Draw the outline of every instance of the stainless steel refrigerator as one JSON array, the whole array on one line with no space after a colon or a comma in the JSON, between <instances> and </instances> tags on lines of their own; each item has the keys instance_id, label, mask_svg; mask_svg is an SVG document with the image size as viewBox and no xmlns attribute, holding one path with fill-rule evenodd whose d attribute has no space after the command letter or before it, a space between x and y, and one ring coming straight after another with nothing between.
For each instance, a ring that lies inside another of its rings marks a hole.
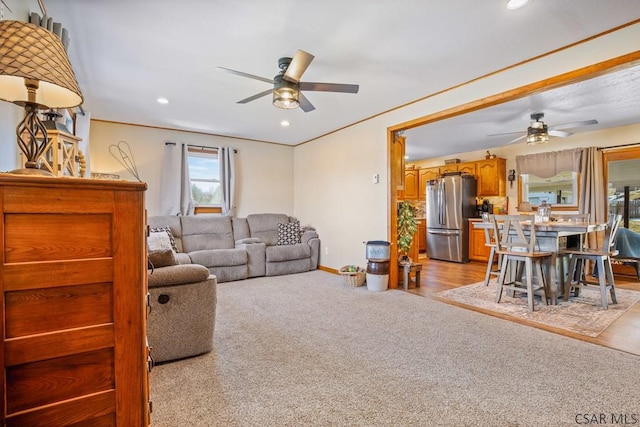
<instances>
[{"instance_id":1,"label":"stainless steel refrigerator","mask_svg":"<svg viewBox=\"0 0 640 427\"><path fill-rule=\"evenodd\" d=\"M469 262L468 233L468 219L477 215L476 205L477 185L475 177L471 175L456 173L448 173L443 176L427 183L426 196L427 254L429 258L464 263Z\"/></svg>"}]
</instances>

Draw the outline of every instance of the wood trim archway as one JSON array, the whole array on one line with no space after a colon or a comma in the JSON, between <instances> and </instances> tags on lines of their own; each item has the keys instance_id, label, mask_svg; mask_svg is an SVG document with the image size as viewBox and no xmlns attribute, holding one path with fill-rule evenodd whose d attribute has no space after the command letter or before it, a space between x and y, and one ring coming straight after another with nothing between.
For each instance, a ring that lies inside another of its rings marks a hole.
<instances>
[{"instance_id":1,"label":"wood trim archway","mask_svg":"<svg viewBox=\"0 0 640 427\"><path fill-rule=\"evenodd\" d=\"M388 169L389 183L388 192L390 196L388 208L389 232L389 241L393 243L391 247L391 260L397 259L396 240L397 226L397 216L398 188L403 185L404 177L404 137L401 145L394 142L402 131L500 104L552 89L586 80L640 64L640 50L634 52L584 67L490 96L463 104L392 126L387 129L388 151L389 164ZM396 288L398 283L398 267L396 262L390 262L389 288ZM436 96L459 87L458 86L433 95Z\"/></svg>"}]
</instances>

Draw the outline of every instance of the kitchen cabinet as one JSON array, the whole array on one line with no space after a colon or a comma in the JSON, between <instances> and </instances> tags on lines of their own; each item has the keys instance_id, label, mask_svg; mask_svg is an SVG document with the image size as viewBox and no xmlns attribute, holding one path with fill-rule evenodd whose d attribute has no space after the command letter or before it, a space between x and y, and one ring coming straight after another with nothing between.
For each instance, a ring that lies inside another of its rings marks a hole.
<instances>
[{"instance_id":1,"label":"kitchen cabinet","mask_svg":"<svg viewBox=\"0 0 640 427\"><path fill-rule=\"evenodd\" d=\"M466 163L462 163L458 164L458 172L474 175L475 177L476 173L476 162L464 162Z\"/></svg>"},{"instance_id":2,"label":"kitchen cabinet","mask_svg":"<svg viewBox=\"0 0 640 427\"><path fill-rule=\"evenodd\" d=\"M426 238L426 221L427 220L423 219L418 221L418 229L417 233L418 247L418 251L421 252L426 252L426 245L427 247Z\"/></svg>"},{"instance_id":3,"label":"kitchen cabinet","mask_svg":"<svg viewBox=\"0 0 640 427\"><path fill-rule=\"evenodd\" d=\"M478 219L479 220L469 220L469 259L473 261L487 262L489 258L490 252L490 248L485 245L486 241L484 231L484 229L480 229L473 226L474 222L479 222L482 220Z\"/></svg>"},{"instance_id":4,"label":"kitchen cabinet","mask_svg":"<svg viewBox=\"0 0 640 427\"><path fill-rule=\"evenodd\" d=\"M3 404L0 419L1 426L147 426L149 420L147 347L146 342L146 311L147 273L144 218L144 183L0 174L0 227L3 237L0 247L0 288L2 292L0 326L1 371Z\"/></svg>"},{"instance_id":5,"label":"kitchen cabinet","mask_svg":"<svg viewBox=\"0 0 640 427\"><path fill-rule=\"evenodd\" d=\"M478 197L500 196L506 196L506 160L502 158L495 158L493 159L480 160L476 162L477 194Z\"/></svg>"},{"instance_id":6,"label":"kitchen cabinet","mask_svg":"<svg viewBox=\"0 0 640 427\"><path fill-rule=\"evenodd\" d=\"M453 172L457 172L458 170L458 164L456 163L452 163L454 164L446 164L442 166L439 167L440 173L441 174L443 174Z\"/></svg>"},{"instance_id":7,"label":"kitchen cabinet","mask_svg":"<svg viewBox=\"0 0 640 427\"><path fill-rule=\"evenodd\" d=\"M419 169L406 169L405 172L404 195L404 199L415 200L419 198Z\"/></svg>"},{"instance_id":8,"label":"kitchen cabinet","mask_svg":"<svg viewBox=\"0 0 640 427\"><path fill-rule=\"evenodd\" d=\"M426 189L428 181L436 179L440 174L439 167L432 167L430 168L424 168L419 170L419 199L426 199Z\"/></svg>"}]
</instances>

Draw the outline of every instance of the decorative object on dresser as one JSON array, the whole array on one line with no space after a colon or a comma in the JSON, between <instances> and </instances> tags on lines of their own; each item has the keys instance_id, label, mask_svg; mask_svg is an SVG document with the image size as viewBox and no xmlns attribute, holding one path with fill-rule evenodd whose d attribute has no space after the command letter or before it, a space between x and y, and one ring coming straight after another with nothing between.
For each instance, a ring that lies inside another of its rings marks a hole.
<instances>
[{"instance_id":1,"label":"decorative object on dresser","mask_svg":"<svg viewBox=\"0 0 640 427\"><path fill-rule=\"evenodd\" d=\"M143 183L66 179L29 175L0 174L0 228L3 234L1 246L0 283L3 299L0 329L3 333L0 342L0 377L3 392L0 426L20 426L105 425L126 427L147 425L149 416L145 304L147 291L144 216L144 192L147 186Z\"/></svg>"},{"instance_id":2,"label":"decorative object on dresser","mask_svg":"<svg viewBox=\"0 0 640 427\"><path fill-rule=\"evenodd\" d=\"M25 117L18 125L16 130L18 145L26 157L25 168L15 170L11 173L26 174L53 175L51 172L41 170L38 165L40 158L46 151L50 143L47 130L38 115L38 111L53 108L71 108L82 104L83 98L64 47L59 37L46 29L35 25L19 21L5 20L0 22L0 45L4 48L0 60L0 99L25 107Z\"/></svg>"}]
</instances>

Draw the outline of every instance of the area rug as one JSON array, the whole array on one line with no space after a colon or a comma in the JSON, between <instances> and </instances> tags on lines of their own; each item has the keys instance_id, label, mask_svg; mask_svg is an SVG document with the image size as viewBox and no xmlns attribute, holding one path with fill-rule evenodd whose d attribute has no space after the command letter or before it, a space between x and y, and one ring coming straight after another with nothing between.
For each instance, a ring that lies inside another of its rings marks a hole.
<instances>
[{"instance_id":1,"label":"area rug","mask_svg":"<svg viewBox=\"0 0 640 427\"><path fill-rule=\"evenodd\" d=\"M579 297L572 297L569 301L559 300L557 305L543 305L540 298L536 296L534 313L528 310L526 293L516 293L515 297L510 297L504 292L500 303L495 303L496 287L496 280L491 280L488 286L484 286L482 282L456 288L434 294L435 297L446 302L450 301L515 318L592 337L596 337L617 319L636 302L640 299L640 292L622 289L616 289L618 304L612 304L609 299L609 309L603 309L600 305L600 292L598 288L586 288L582 289Z\"/></svg>"}]
</instances>

